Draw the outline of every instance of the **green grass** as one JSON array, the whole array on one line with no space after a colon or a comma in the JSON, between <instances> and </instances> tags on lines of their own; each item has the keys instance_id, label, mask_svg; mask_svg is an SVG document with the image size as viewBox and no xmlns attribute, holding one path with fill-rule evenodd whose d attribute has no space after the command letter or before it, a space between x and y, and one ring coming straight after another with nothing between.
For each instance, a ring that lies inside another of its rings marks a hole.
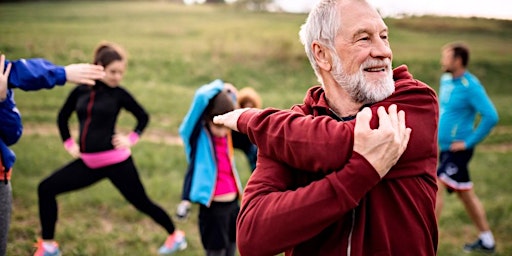
<instances>
[{"instance_id":1,"label":"green grass","mask_svg":"<svg viewBox=\"0 0 512 256\"><path fill-rule=\"evenodd\" d=\"M178 127L186 113L194 92L199 86L218 78L233 82L237 87L252 86L261 93L264 107L287 108L302 101L306 89L317 82L298 38L298 30L307 15L301 14L254 13L239 9L221 6L186 6L162 1L144 2L47 2L0 4L0 49L9 59L43 57L62 65L74 62L91 62L93 48L102 40L114 41L124 46L130 55L129 68L123 83L151 115L151 122L140 142L132 152L148 194L172 215L179 200L182 179L187 165L182 146L164 143L164 138L177 135ZM498 255L512 255L512 191L508 184L512 177L510 172L512 145L512 91L509 84L512 65L512 21L427 17L414 17L405 19L387 19L394 55L394 65L407 64L415 77L427 83L437 90L440 72L439 59L441 46L455 40L466 41L472 48L471 71L477 75L485 86L500 114L500 124L477 150L471 166L476 191L487 210L488 217L498 243ZM57 237L66 255L154 255L165 236L162 229L127 203L107 180L78 192L58 197L60 209ZM7 255L29 255L40 232L37 205L37 185L44 177L70 160L61 145L55 124L56 114L73 85L69 84L63 87L32 93L16 91L16 99L27 128L23 138L13 147L18 157L13 176L14 207ZM459 201L452 195L446 198L446 204L440 223L439 255L460 255L461 244L473 239L477 234ZM177 222L177 226L187 232L190 248L177 255L203 255L196 225L197 208L193 208L192 219L185 223ZM250 174L245 157L237 151L237 166L245 184ZM123 114L120 119L121 130L133 127L133 117ZM45 130L37 134L31 130Z\"/></svg>"}]
</instances>

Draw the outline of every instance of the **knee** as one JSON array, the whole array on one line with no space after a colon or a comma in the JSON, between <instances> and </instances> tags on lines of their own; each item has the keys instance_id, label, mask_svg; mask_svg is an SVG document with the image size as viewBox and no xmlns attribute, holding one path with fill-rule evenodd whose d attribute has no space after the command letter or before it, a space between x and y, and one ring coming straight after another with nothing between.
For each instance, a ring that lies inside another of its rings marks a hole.
<instances>
[{"instance_id":1,"label":"knee","mask_svg":"<svg viewBox=\"0 0 512 256\"><path fill-rule=\"evenodd\" d=\"M51 187L47 179L46 179L39 183L38 188L38 193L39 197L41 197L45 195L52 193L50 189L51 189Z\"/></svg>"}]
</instances>

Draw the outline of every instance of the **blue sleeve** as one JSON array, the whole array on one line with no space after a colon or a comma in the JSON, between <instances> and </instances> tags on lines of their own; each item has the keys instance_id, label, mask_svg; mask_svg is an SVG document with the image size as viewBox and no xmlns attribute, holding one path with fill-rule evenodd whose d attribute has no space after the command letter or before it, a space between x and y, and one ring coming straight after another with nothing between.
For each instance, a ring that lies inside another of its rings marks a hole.
<instances>
[{"instance_id":1,"label":"blue sleeve","mask_svg":"<svg viewBox=\"0 0 512 256\"><path fill-rule=\"evenodd\" d=\"M14 152L6 145L2 139L0 139L0 155L2 163L6 170L8 170L13 166L16 159L16 156Z\"/></svg>"},{"instance_id":2,"label":"blue sleeve","mask_svg":"<svg viewBox=\"0 0 512 256\"><path fill-rule=\"evenodd\" d=\"M64 85L66 82L66 76L64 67L55 65L47 60L39 58L32 59L20 59L12 62L8 61L5 62L5 68L9 62L12 63L11 70L8 81L9 88L18 88L22 90L29 91L44 89L50 89L57 85Z\"/></svg>"},{"instance_id":3,"label":"blue sleeve","mask_svg":"<svg viewBox=\"0 0 512 256\"><path fill-rule=\"evenodd\" d=\"M465 140L466 148L472 148L478 143L482 141L491 131L493 127L497 124L498 120L498 114L495 107L490 99L487 94L483 86L479 82L477 85L471 88L471 97L469 97L470 102L473 108L478 112L480 116L480 120L478 125L470 136Z\"/></svg>"},{"instance_id":4,"label":"blue sleeve","mask_svg":"<svg viewBox=\"0 0 512 256\"><path fill-rule=\"evenodd\" d=\"M16 106L14 99L14 93L11 89L7 89L7 96L5 100L0 102L0 118L1 122L0 129L0 139L8 146L15 144L21 136L23 128L22 125L21 116Z\"/></svg>"},{"instance_id":5,"label":"blue sleeve","mask_svg":"<svg viewBox=\"0 0 512 256\"><path fill-rule=\"evenodd\" d=\"M196 91L190 107L179 128L179 133L184 143L187 159L189 162L191 151L191 146L189 142L191 138L194 128L201 119L203 114L211 99L216 95L224 89L224 83L221 79L217 79L210 83L202 86Z\"/></svg>"},{"instance_id":6,"label":"blue sleeve","mask_svg":"<svg viewBox=\"0 0 512 256\"><path fill-rule=\"evenodd\" d=\"M8 146L15 144L21 136L22 132L22 126L21 117L19 112L16 107L14 99L14 93L11 89L7 89L7 96L5 100L0 102L0 123L1 121L0 130L0 155L3 166L8 170L12 167L16 159L16 156L12 150Z\"/></svg>"}]
</instances>

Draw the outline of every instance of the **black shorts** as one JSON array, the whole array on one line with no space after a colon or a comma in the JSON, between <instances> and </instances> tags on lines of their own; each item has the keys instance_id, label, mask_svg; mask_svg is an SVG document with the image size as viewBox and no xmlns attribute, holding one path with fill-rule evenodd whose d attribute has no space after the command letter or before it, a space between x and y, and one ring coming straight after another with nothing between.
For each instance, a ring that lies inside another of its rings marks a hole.
<instances>
[{"instance_id":1,"label":"black shorts","mask_svg":"<svg viewBox=\"0 0 512 256\"><path fill-rule=\"evenodd\" d=\"M238 199L231 202L212 202L209 208L200 204L199 217L199 226L201 237L201 239L204 249L209 250L219 250L229 248L231 244L236 243L236 219L240 209Z\"/></svg>"},{"instance_id":2,"label":"black shorts","mask_svg":"<svg viewBox=\"0 0 512 256\"><path fill-rule=\"evenodd\" d=\"M440 153L439 166L437 172L438 177L447 187L448 192L463 190L468 190L473 187L473 183L471 182L468 167L469 161L471 160L473 153L473 148L468 150L454 152L448 151L443 151Z\"/></svg>"}]
</instances>

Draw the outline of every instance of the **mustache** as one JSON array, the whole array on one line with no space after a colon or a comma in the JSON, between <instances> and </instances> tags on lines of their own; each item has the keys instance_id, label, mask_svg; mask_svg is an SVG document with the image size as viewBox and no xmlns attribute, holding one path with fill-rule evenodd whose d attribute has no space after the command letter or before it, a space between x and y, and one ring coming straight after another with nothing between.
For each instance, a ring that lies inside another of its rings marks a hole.
<instances>
[{"instance_id":1,"label":"mustache","mask_svg":"<svg viewBox=\"0 0 512 256\"><path fill-rule=\"evenodd\" d=\"M389 58L381 59L369 58L371 59L367 59L361 66L361 69L373 68L374 67L386 66L387 68L391 67L391 61Z\"/></svg>"}]
</instances>

